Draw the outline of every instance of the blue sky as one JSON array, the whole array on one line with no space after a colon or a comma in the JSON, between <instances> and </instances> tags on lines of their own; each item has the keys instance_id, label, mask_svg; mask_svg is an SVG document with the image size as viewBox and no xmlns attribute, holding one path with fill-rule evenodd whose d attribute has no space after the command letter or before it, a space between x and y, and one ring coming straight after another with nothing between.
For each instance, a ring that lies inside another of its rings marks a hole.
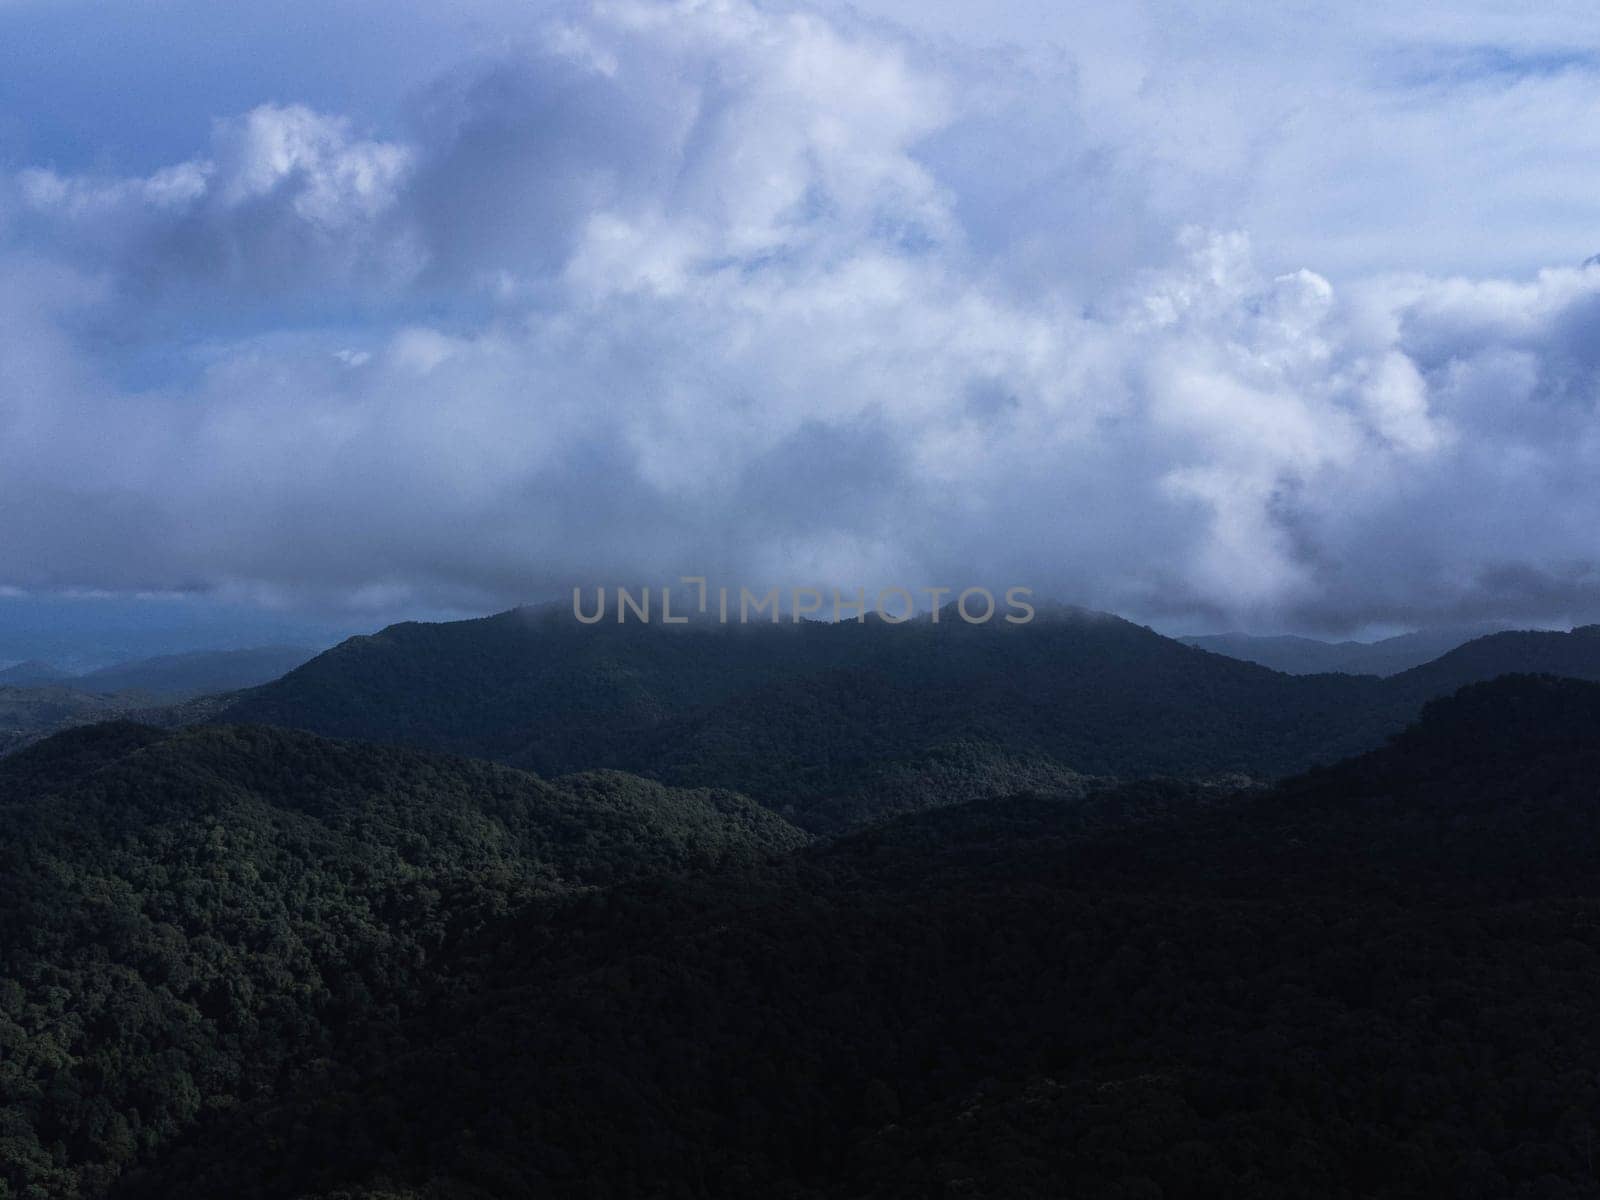
<instances>
[{"instance_id":1,"label":"blue sky","mask_svg":"<svg viewBox=\"0 0 1600 1200\"><path fill-rule=\"evenodd\" d=\"M135 608L151 596L356 627L411 613L478 612L595 583L670 581L688 573L764 585L1017 584L1172 627L1344 632L1480 619L1552 623L1600 618L1600 269L1580 265L1600 248L1600 26L1589 5L1170 4L678 3L241 4L0 0L0 591L38 605L68 594Z\"/></svg>"}]
</instances>

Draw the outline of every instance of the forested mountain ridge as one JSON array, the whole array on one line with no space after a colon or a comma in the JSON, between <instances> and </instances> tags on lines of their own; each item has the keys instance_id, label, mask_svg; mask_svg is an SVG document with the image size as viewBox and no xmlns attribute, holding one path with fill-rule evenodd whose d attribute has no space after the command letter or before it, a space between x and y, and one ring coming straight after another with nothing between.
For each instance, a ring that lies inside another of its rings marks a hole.
<instances>
[{"instance_id":1,"label":"forested mountain ridge","mask_svg":"<svg viewBox=\"0 0 1600 1200\"><path fill-rule=\"evenodd\" d=\"M270 681L314 656L313 651L284 647L265 647L256 649L184 653L128 662L80 675L71 675L39 663L26 663L0 674L0 756L9 753L60 730L101 721L120 719L173 728L208 718L234 701L234 692Z\"/></svg>"},{"instance_id":2,"label":"forested mountain ridge","mask_svg":"<svg viewBox=\"0 0 1600 1200\"><path fill-rule=\"evenodd\" d=\"M1044 786L1073 789L1079 775L1284 773L1374 744L1404 721L1376 680L1334 676L1308 681L1188 647L1112 615L1045 609L1031 625L966 625L949 612L941 622L737 626L579 625L559 610L518 610L471 622L402 625L342 644L274 683L246 694L220 718L311 729L324 734L406 744L492 758L552 774L594 766L615 767L681 784L725 786L749 793L803 825L825 831L901 809Z\"/></svg>"},{"instance_id":3,"label":"forested mountain ridge","mask_svg":"<svg viewBox=\"0 0 1600 1200\"><path fill-rule=\"evenodd\" d=\"M1243 1197L1590 1197L1599 1193L1593 1156L1600 1132L1600 1033L1586 1016L1600 982L1600 686L1561 678L1507 677L1431 704L1417 724L1386 748L1265 790L1224 791L1152 780L1076 799L1021 795L911 815L797 852L691 878L642 878L490 931L458 960L475 984L397 1025L380 1056L359 1046L297 1089L228 1114L129 1182L131 1198L192 1194L359 1199L523 1195L850 1198Z\"/></svg>"},{"instance_id":4,"label":"forested mountain ridge","mask_svg":"<svg viewBox=\"0 0 1600 1200\"><path fill-rule=\"evenodd\" d=\"M617 773L595 773L552 783L493 764L338 742L280 729L218 727L174 733L123 723L72 729L0 761L0 1196L101 1196L124 1168L150 1156L199 1121L273 1091L307 1062L361 1042L364 1029L421 1000L438 981L434 965L443 948L487 922L574 889L798 846L805 837L766 810L730 793L677 791Z\"/></svg>"},{"instance_id":5,"label":"forested mountain ridge","mask_svg":"<svg viewBox=\"0 0 1600 1200\"><path fill-rule=\"evenodd\" d=\"M1464 645L1432 664L1386 679L1340 675L1291 676L1179 643L1114 616L1045 608L1033 624L968 626L949 612L941 622L735 626L579 625L560 610L518 610L471 622L402 625L344 643L272 684L246 694L220 717L486 757L552 774L605 765L683 785L728 787L745 792L812 830L827 832L899 811L1035 788L1080 792L1083 776L1280 777L1372 748L1413 719L1426 700L1476 680L1525 669L1600 678L1600 638L1582 630L1569 634L1499 634Z\"/></svg>"},{"instance_id":6,"label":"forested mountain ridge","mask_svg":"<svg viewBox=\"0 0 1600 1200\"><path fill-rule=\"evenodd\" d=\"M502 1194L876 1196L1051 1195L1536 1195L1545 1175L1583 1196L1585 1140L1600 1138L1600 1038L1578 1014L1599 984L1600 684L1514 675L1427 702L1446 681L1533 657L1589 671L1597 631L1485 638L1403 677L1291 677L1180 645L1120 619L1066 610L1028 626L574 627L551 612L392 630L346 643L228 710L300 717L376 739L449 744L467 759L265 725L212 725L171 732L123 722L68 731L0 761L0 1196L496 1197ZM1269 788L1226 782L1229 771L1281 774L1339 744L1375 744L1416 709L1421 719L1384 747ZM816 846L781 815L839 837ZM1188 775L1112 785L1097 774Z\"/></svg>"},{"instance_id":7,"label":"forested mountain ridge","mask_svg":"<svg viewBox=\"0 0 1600 1200\"><path fill-rule=\"evenodd\" d=\"M52 685L0 686L0 756L55 730L75 724L85 724L114 719L121 715L126 706L113 698L75 691L68 687Z\"/></svg>"},{"instance_id":8,"label":"forested mountain ridge","mask_svg":"<svg viewBox=\"0 0 1600 1200\"><path fill-rule=\"evenodd\" d=\"M1447 695L1468 684L1516 673L1539 673L1594 681L1600 679L1600 625L1587 625L1568 632L1506 631L1472 640L1433 661L1393 676L1388 683L1398 694L1420 698Z\"/></svg>"},{"instance_id":9,"label":"forested mountain ridge","mask_svg":"<svg viewBox=\"0 0 1600 1200\"><path fill-rule=\"evenodd\" d=\"M196 697L182 701L161 703L146 693L101 694L58 685L38 685L23 687L0 687L0 757L9 754L62 730L113 720L126 720L170 729L208 719L234 701L233 693Z\"/></svg>"}]
</instances>

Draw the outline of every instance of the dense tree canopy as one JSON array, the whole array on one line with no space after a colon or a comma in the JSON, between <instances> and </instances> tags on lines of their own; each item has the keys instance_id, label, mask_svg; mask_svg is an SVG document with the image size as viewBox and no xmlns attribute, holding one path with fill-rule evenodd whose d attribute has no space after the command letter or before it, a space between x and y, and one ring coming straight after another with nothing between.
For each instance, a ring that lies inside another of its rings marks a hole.
<instances>
[{"instance_id":1,"label":"dense tree canopy","mask_svg":"<svg viewBox=\"0 0 1600 1200\"><path fill-rule=\"evenodd\" d=\"M957 1196L1283 1197L1595 1196L1600 1037L1588 1015L1600 980L1600 686L1521 676L1439 700L1390 747L1272 788L1154 781L980 800L904 816L819 844L730 793L684 793L612 773L543 783L516 770L247 727L170 734L124 725L84 730L43 743L0 767L5 903L0 1018L5 1178L13 1196L486 1197L521 1195L823 1198Z\"/></svg>"},{"instance_id":2,"label":"dense tree canopy","mask_svg":"<svg viewBox=\"0 0 1600 1200\"><path fill-rule=\"evenodd\" d=\"M0 761L0 1196L98 1196L123 1168L152 1155L194 1124L274 1092L291 1071L358 1045L436 983L439 956L459 939L550 897L651 873L794 847L804 835L745 799L725 793L676 791L617 773L596 773L549 784L513 769L258 728L213 728L170 734L134 724L75 729Z\"/></svg>"},{"instance_id":3,"label":"dense tree canopy","mask_svg":"<svg viewBox=\"0 0 1600 1200\"><path fill-rule=\"evenodd\" d=\"M1476 640L1431 663L1388 679L1346 675L1290 676L1185 645L1116 617L1070 609L1043 609L1033 624L969 626L951 609L937 622L726 626L580 625L560 610L520 610L465 623L401 625L345 643L275 683L244 695L220 717L493 758L548 774L610 766L685 786L718 786L744 791L812 832L829 833L898 812L1033 789L1075 790L1086 776L1210 776L1238 773L1269 780L1372 748L1413 720L1424 702L1472 682L1520 670L1600 679L1600 628L1565 634L1507 633Z\"/></svg>"},{"instance_id":4,"label":"dense tree canopy","mask_svg":"<svg viewBox=\"0 0 1600 1200\"><path fill-rule=\"evenodd\" d=\"M948 611L940 622L735 626L579 625L560 612L522 610L467 623L403 625L345 643L273 684L245 695L222 717L483 756L553 774L599 766L628 770L679 785L727 787L746 792L814 832L829 832L900 811L1035 788L1072 789L1080 776L1242 772L1269 777L1371 746L1402 725L1419 701L1391 699L1376 679L1336 676L1298 679L1182 645L1118 618L1074 610L1044 611L1034 624L970 626Z\"/></svg>"}]
</instances>

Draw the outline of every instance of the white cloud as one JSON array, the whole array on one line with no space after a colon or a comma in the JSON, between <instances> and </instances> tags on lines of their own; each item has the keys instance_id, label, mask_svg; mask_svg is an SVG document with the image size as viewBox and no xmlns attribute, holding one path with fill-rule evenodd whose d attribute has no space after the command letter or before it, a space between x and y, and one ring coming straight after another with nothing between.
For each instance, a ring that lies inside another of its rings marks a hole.
<instances>
[{"instance_id":1,"label":"white cloud","mask_svg":"<svg viewBox=\"0 0 1600 1200\"><path fill-rule=\"evenodd\" d=\"M38 241L94 269L109 269L125 293L139 304L177 288L180 305L190 300L184 289L197 285L229 287L250 301L258 292L363 282L388 284L412 278L424 265L412 230L394 217L397 201L413 167L409 148L354 136L348 122L297 106L263 105L237 118L215 122L209 154L132 179L66 175L35 167L18 173L19 218Z\"/></svg>"},{"instance_id":2,"label":"white cloud","mask_svg":"<svg viewBox=\"0 0 1600 1200\"><path fill-rule=\"evenodd\" d=\"M281 107L267 105L252 111L239 120L219 123L214 139L216 196L222 207L238 207L283 193L295 216L325 232L339 232L372 220L391 207L411 165L411 153L401 146L351 138L347 122L322 116L300 106Z\"/></svg>"},{"instance_id":3,"label":"white cloud","mask_svg":"<svg viewBox=\"0 0 1600 1200\"><path fill-rule=\"evenodd\" d=\"M1217 168L1288 160L1224 119L1200 142L1141 126L1149 88L1173 104L1197 85L1090 71L1046 94L1065 103L1053 141L1038 99L878 26L711 0L603 5L438 78L419 93L408 133L368 137L350 120L276 104L218 123L206 152L145 176L116 179L36 170L15 177L9 262L53 282L51 307L14 271L0 295L0 362L0 505L22 516L0 531L1 586L143 588L192 586L449 603L507 603L567 584L711 572L767 584L1012 582L1148 617L1339 625L1484 615L1550 618L1600 611L1594 548L1600 270L1554 269L1520 280L1401 273L1346 280L1215 222L1183 232L1186 202ZM179 365L132 385L127 375L158 349ZM1026 198L995 185L1010 177L1039 182ZM139 325L153 305L169 316L156 334ZM1234 102L1203 95L1204 121ZM284 308L245 321L267 294ZM324 315L359 301L357 320ZM1016 141L990 136L1015 118Z\"/></svg>"}]
</instances>

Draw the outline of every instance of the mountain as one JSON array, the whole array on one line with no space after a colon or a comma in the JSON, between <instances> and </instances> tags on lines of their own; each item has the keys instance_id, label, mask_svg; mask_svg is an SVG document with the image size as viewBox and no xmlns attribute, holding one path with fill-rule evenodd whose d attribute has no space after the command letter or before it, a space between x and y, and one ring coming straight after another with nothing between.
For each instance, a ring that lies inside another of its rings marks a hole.
<instances>
[{"instance_id":1,"label":"mountain","mask_svg":"<svg viewBox=\"0 0 1600 1200\"><path fill-rule=\"evenodd\" d=\"M118 663L201 650L241 649L266 646L328 646L360 629L346 620L333 623L265 611L256 606L209 599L196 593L153 595L85 594L69 596L48 592L0 595L0 663L37 658L76 674Z\"/></svg>"},{"instance_id":2,"label":"mountain","mask_svg":"<svg viewBox=\"0 0 1600 1200\"><path fill-rule=\"evenodd\" d=\"M114 665L76 677L71 685L79 690L101 693L140 692L165 701L185 699L209 693L238 691L275 680L315 656L316 651L293 647L265 647L252 649L196 652L161 656Z\"/></svg>"},{"instance_id":3,"label":"mountain","mask_svg":"<svg viewBox=\"0 0 1600 1200\"><path fill-rule=\"evenodd\" d=\"M0 687L20 687L60 684L72 678L70 673L45 662L33 660L15 664L0 671Z\"/></svg>"},{"instance_id":4,"label":"mountain","mask_svg":"<svg viewBox=\"0 0 1600 1200\"><path fill-rule=\"evenodd\" d=\"M471 622L399 625L337 646L274 683L245 694L219 718L489 758L551 774L596 767L622 769L680 786L725 786L751 795L812 832L827 833L897 812L1025 790L1081 792L1090 777L1246 775L1265 780L1373 748L1416 716L1424 702L1471 682L1522 670L1600 678L1600 639L1592 631L1494 634L1390 679L1342 675L1293 676L1185 645L1113 616L1063 608L1024 625L968 625L960 620L745 626L580 625L558 610L518 610Z\"/></svg>"},{"instance_id":5,"label":"mountain","mask_svg":"<svg viewBox=\"0 0 1600 1200\"><path fill-rule=\"evenodd\" d=\"M1399 635L1369 643L1353 641L1331 642L1296 636L1256 636L1240 633L1186 637L1178 639L1189 645L1259 664L1289 674L1345 673L1389 676L1430 661L1475 638L1498 631L1492 628L1476 626L1425 630Z\"/></svg>"},{"instance_id":6,"label":"mountain","mask_svg":"<svg viewBox=\"0 0 1600 1200\"><path fill-rule=\"evenodd\" d=\"M1428 704L1417 723L1384 748L1269 789L1230 790L1156 781L1100 789L1078 798L1018 794L913 814L831 841L695 873L646 875L479 924L432 960L451 981L433 1000L348 1029L269 1092L217 1108L127 1176L123 1196L231 1195L249 1200L537 1195L725 1197L1121 1197L1593 1197L1600 1119L1600 1033L1590 1016L1600 979L1600 686L1575 680L1513 675Z\"/></svg>"},{"instance_id":7,"label":"mountain","mask_svg":"<svg viewBox=\"0 0 1600 1200\"><path fill-rule=\"evenodd\" d=\"M553 775L597 766L628 770L681 786L719 786L745 791L811 831L825 832L897 811L1031 788L1080 789L1083 776L1284 774L1376 744L1416 710L1375 679L1329 676L1303 680L1192 648L1116 617L1079 610L1045 610L1029 625L968 625L947 611L941 621L739 626L581 625L560 610L518 610L475 621L400 625L343 643L275 682L246 694L219 718L490 758Z\"/></svg>"},{"instance_id":8,"label":"mountain","mask_svg":"<svg viewBox=\"0 0 1600 1200\"><path fill-rule=\"evenodd\" d=\"M125 722L71 729L0 762L0 1195L50 1197L102 1196L127 1166L149 1160L196 1126L274 1092L296 1071L334 1054L381 1053L386 1024L451 984L437 970L446 949L516 912L526 921L554 899L635 877L796 848L805 836L748 800L723 792L674 790L617 773L593 773L552 782L492 764L337 742L291 731L224 727L168 732Z\"/></svg>"},{"instance_id":9,"label":"mountain","mask_svg":"<svg viewBox=\"0 0 1600 1200\"><path fill-rule=\"evenodd\" d=\"M39 685L26 687L0 686L0 756L54 731L74 725L104 721L120 715L128 705L114 698L77 691L68 687Z\"/></svg>"},{"instance_id":10,"label":"mountain","mask_svg":"<svg viewBox=\"0 0 1600 1200\"><path fill-rule=\"evenodd\" d=\"M9 754L62 730L119 718L166 728L172 728L209 719L237 698L231 693L160 703L144 692L101 694L58 685L0 688L0 757Z\"/></svg>"},{"instance_id":11,"label":"mountain","mask_svg":"<svg viewBox=\"0 0 1600 1200\"><path fill-rule=\"evenodd\" d=\"M287 648L265 648L253 650L210 652L165 656L121 665L79 676L65 676L65 682L6 685L0 678L0 756L10 753L63 729L119 718L169 728L207 719L237 699L231 693L275 679L312 656L312 651Z\"/></svg>"},{"instance_id":12,"label":"mountain","mask_svg":"<svg viewBox=\"0 0 1600 1200\"><path fill-rule=\"evenodd\" d=\"M1436 660L1397 675L1389 682L1398 692L1419 697L1444 695L1470 683L1510 673L1544 673L1588 680L1600 680L1600 624L1576 628L1570 632L1503 632L1470 641Z\"/></svg>"}]
</instances>

